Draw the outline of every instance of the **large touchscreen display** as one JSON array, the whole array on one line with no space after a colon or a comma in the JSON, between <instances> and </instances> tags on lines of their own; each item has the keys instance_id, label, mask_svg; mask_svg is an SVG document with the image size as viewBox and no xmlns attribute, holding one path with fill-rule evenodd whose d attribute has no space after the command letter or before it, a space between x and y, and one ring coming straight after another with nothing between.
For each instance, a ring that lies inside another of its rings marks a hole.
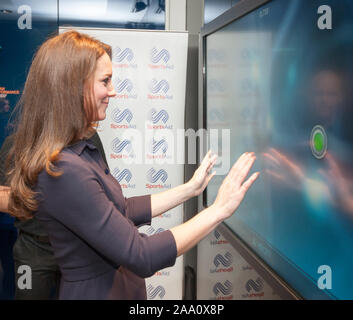
<instances>
[{"instance_id":1,"label":"large touchscreen display","mask_svg":"<svg viewBox=\"0 0 353 320\"><path fill-rule=\"evenodd\" d=\"M254 151L257 157L253 171L260 171L260 176L235 214L225 223L266 262L295 289L306 298L315 298L314 288L325 291L329 297L341 299L353 299L353 2L349 0L332 1L274 0L207 36L205 44L206 62L206 95L207 129L229 130L230 143L223 143L220 133L216 152L229 157L231 165L244 151ZM206 190L208 206L213 202L224 176L216 175ZM307 286L298 278L298 273L313 285Z\"/></svg>"}]
</instances>

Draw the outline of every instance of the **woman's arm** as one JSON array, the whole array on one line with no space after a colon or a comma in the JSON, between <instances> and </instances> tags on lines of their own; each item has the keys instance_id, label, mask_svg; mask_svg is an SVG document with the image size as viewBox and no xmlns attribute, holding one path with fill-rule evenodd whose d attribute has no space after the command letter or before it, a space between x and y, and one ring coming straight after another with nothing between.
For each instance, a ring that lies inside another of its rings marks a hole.
<instances>
[{"instance_id":1,"label":"woman's arm","mask_svg":"<svg viewBox=\"0 0 353 320\"><path fill-rule=\"evenodd\" d=\"M215 172L210 174L211 170L215 163L218 155L212 155L212 151L209 151L204 158L201 163L199 167L195 172L192 178L186 183L169 190L159 193L151 195L151 206L152 218L157 216L179 205L189 199L202 193L205 188L209 182L215 174Z\"/></svg>"},{"instance_id":2,"label":"woman's arm","mask_svg":"<svg viewBox=\"0 0 353 320\"><path fill-rule=\"evenodd\" d=\"M0 212L4 212L9 213L8 209L8 205L10 192L10 188L5 186L0 186Z\"/></svg>"},{"instance_id":3,"label":"woman's arm","mask_svg":"<svg viewBox=\"0 0 353 320\"><path fill-rule=\"evenodd\" d=\"M151 208L152 218L157 216L179 205L192 197L194 193L194 187L188 183L185 183L169 190L155 194L151 194Z\"/></svg>"},{"instance_id":4,"label":"woman's arm","mask_svg":"<svg viewBox=\"0 0 353 320\"><path fill-rule=\"evenodd\" d=\"M36 218L46 226L53 219L60 223L62 227L53 226L49 234L54 236L59 232L63 234L70 233L70 240L77 238L81 240L73 240L73 244L82 240L107 260L111 264L115 266L123 266L141 277L149 277L159 270L174 265L177 253L174 237L168 229L148 237L140 233L135 224L117 208L116 203L110 200L105 190L97 178L97 174L88 164L91 158L80 157L74 153L63 151L61 155L61 159L56 163L57 169L64 173L59 177L52 177L44 170L39 174L37 187L35 190L40 196ZM63 237L58 240L64 246L68 245L67 238Z\"/></svg>"},{"instance_id":5,"label":"woman's arm","mask_svg":"<svg viewBox=\"0 0 353 320\"><path fill-rule=\"evenodd\" d=\"M228 218L233 214L240 204L249 188L257 178L259 174L258 172L253 174L248 180L244 181L250 170L255 160L255 157L253 153L247 153L242 155L234 165L220 187L215 202L209 207L205 209L191 219L184 223L170 229L175 239L177 250L177 256L181 255L193 247L213 230L223 221Z\"/></svg>"}]
</instances>

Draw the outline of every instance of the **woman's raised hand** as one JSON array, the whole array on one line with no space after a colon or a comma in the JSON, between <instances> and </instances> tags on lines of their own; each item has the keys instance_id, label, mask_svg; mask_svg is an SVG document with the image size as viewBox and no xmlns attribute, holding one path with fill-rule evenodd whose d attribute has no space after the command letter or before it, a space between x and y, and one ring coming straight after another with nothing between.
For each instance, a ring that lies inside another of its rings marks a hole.
<instances>
[{"instance_id":1,"label":"woman's raised hand","mask_svg":"<svg viewBox=\"0 0 353 320\"><path fill-rule=\"evenodd\" d=\"M215 172L210 173L217 159L217 155L212 153L211 149L206 155L202 161L199 167L195 172L193 176L190 180L189 183L192 187L193 192L193 196L197 196L201 194L215 174Z\"/></svg>"},{"instance_id":2,"label":"woman's raised hand","mask_svg":"<svg viewBox=\"0 0 353 320\"><path fill-rule=\"evenodd\" d=\"M228 174L223 181L220 187L216 198L212 206L216 208L220 215L222 220L226 219L231 216L238 207L243 199L246 193L251 186L259 175L259 171L253 174L244 182L256 158L253 152L249 153L247 152L242 154L232 167Z\"/></svg>"}]
</instances>

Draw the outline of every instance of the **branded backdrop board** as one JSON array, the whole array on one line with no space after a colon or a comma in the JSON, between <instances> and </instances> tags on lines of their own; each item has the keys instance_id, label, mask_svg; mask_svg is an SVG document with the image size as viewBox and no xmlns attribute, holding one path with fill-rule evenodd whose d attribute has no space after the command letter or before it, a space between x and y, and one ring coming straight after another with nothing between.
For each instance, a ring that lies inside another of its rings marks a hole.
<instances>
[{"instance_id":1,"label":"branded backdrop board","mask_svg":"<svg viewBox=\"0 0 353 320\"><path fill-rule=\"evenodd\" d=\"M188 34L184 32L150 31L75 28L75 30L88 34L112 46L112 53L113 75L112 80L116 93L116 97L110 99L105 120L99 123L98 132L101 138L112 175L117 179L121 185L125 197L156 193L165 191L184 183L184 139L177 139L177 131L184 130L185 95ZM183 259L178 257L174 266L161 270L146 280L147 292L148 299L182 299L183 275ZM183 222L183 207L179 206L152 220L152 225L140 227L140 232L151 235L170 228ZM68 28L61 28L59 32L66 32Z\"/></svg>"},{"instance_id":2,"label":"branded backdrop board","mask_svg":"<svg viewBox=\"0 0 353 320\"><path fill-rule=\"evenodd\" d=\"M243 258L226 238L222 234L219 229L216 229L198 244L198 250L197 291L197 300L204 300L278 300L282 298L279 295L253 267L250 263Z\"/></svg>"}]
</instances>

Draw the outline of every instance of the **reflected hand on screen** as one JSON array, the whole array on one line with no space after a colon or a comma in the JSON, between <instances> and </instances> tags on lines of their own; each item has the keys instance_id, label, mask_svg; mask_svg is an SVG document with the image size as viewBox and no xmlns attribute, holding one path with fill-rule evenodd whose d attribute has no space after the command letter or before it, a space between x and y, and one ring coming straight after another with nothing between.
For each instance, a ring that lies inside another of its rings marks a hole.
<instances>
[{"instance_id":1,"label":"reflected hand on screen","mask_svg":"<svg viewBox=\"0 0 353 320\"><path fill-rule=\"evenodd\" d=\"M268 152L263 153L264 159L270 164L273 169L266 169L265 172L275 179L287 185L292 188L296 189L300 189L302 183L305 178L304 172L302 168L286 155L274 148L270 148Z\"/></svg>"},{"instance_id":2,"label":"reflected hand on screen","mask_svg":"<svg viewBox=\"0 0 353 320\"><path fill-rule=\"evenodd\" d=\"M333 184L333 189L331 189L331 193L330 197L336 206L340 207L346 212L353 214L353 185L344 175L343 170L339 166L336 160L331 153L327 152L325 156L329 167L329 169L327 170L320 169L319 171L322 176L325 177L329 184Z\"/></svg>"},{"instance_id":3,"label":"reflected hand on screen","mask_svg":"<svg viewBox=\"0 0 353 320\"><path fill-rule=\"evenodd\" d=\"M254 153L245 153L239 157L239 158L232 167L228 174L223 181L220 187L216 198L213 204L214 207L218 208L220 213L223 215L222 220L226 219L231 216L234 212L239 206L245 196L246 193L257 178L259 176L259 172L256 172L249 177L245 182L245 180L256 158Z\"/></svg>"}]
</instances>

